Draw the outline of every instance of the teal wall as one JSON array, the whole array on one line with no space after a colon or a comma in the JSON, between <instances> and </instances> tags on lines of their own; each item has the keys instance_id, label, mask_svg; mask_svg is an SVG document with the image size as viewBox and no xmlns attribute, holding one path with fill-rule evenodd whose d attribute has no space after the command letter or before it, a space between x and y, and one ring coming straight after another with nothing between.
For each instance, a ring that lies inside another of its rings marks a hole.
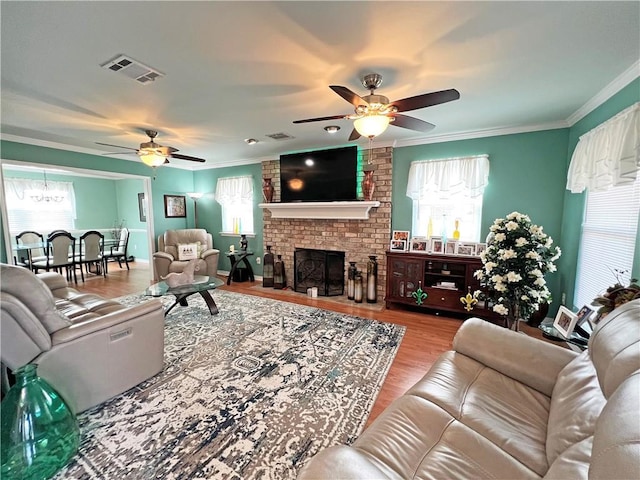
<instances>
[{"instance_id":1,"label":"teal wall","mask_svg":"<svg viewBox=\"0 0 640 480\"><path fill-rule=\"evenodd\" d=\"M566 160L568 136L568 129L544 131L398 148L393 150L392 230L411 230L412 214L412 200L405 195L411 161L437 159L482 154L489 154L490 168L488 184L483 199L481 239L485 238L493 221L513 211L518 211L529 215L534 223L540 225L555 240L559 240L561 235L563 198L566 179ZM553 298L558 298L560 280L558 274L550 274L547 279Z\"/></svg>"},{"instance_id":2,"label":"teal wall","mask_svg":"<svg viewBox=\"0 0 640 480\"><path fill-rule=\"evenodd\" d=\"M130 232L127 253L135 257L135 259L149 261L150 257L147 238L147 223L140 221L138 202L138 193L143 193L144 187L142 180L136 179L115 180L115 196L117 205L118 221L124 221L124 225L128 228Z\"/></svg>"},{"instance_id":3,"label":"teal wall","mask_svg":"<svg viewBox=\"0 0 640 480\"><path fill-rule=\"evenodd\" d=\"M585 193L576 194L566 191L563 208L564 215L562 227L560 244L563 254L558 264L559 269L562 273L562 291L567 293L566 305L572 305L576 308L580 307L573 304L580 234L586 197ZM640 101L640 78L637 78L602 105L594 110L570 128L565 169L568 169L573 152L578 142L579 137L633 104ZM640 243L637 242L635 251L632 278L640 278ZM640 239L640 224L637 238Z\"/></svg>"},{"instance_id":4,"label":"teal wall","mask_svg":"<svg viewBox=\"0 0 640 480\"><path fill-rule=\"evenodd\" d=\"M123 160L107 157L67 151L6 141L0 141L0 156L6 160L81 168L91 170L104 171L138 175L142 177L154 177L154 171L140 162ZM168 229L179 228L186 228L193 219L193 211L188 202L187 218L164 218L164 194L178 194L182 195L193 190L194 175L192 171L166 167L155 170L155 178L152 182L152 209L154 217L154 238ZM117 199L116 202L120 201L116 218L137 218L138 213L137 194L142 189L142 180L137 180L140 185L140 190L131 187L135 191L135 202L129 200ZM99 199L94 198L89 206L97 210L103 207ZM0 240L0 249L2 253L2 261L6 262L4 236ZM133 191L131 195L123 193L126 198L131 198ZM110 220L107 226L111 226L114 220ZM124 187L125 192L129 187ZM142 253L139 258L144 258Z\"/></svg>"},{"instance_id":5,"label":"teal wall","mask_svg":"<svg viewBox=\"0 0 640 480\"><path fill-rule=\"evenodd\" d=\"M570 128L396 148L393 157L392 230L411 230L411 201L406 195L409 166L412 161L482 154L488 154L490 159L490 174L483 205L481 238L485 237L493 220L515 210L527 214L561 246L563 253L558 263L558 272L550 275L548 284L554 299L554 311L560 303L562 292L568 295L565 304L572 305L580 230L585 195L566 192L566 175L571 155L580 136L640 99L640 79L636 79L606 102ZM212 233L215 247L221 251L220 270L229 270L229 263L224 254L231 243L239 247L239 238L219 235L222 229L220 206L213 197L218 177L250 175L254 178L254 214L255 238L249 238L249 248L257 254L251 259L256 274L261 275L262 267L255 265L255 258L263 256L263 215L257 204L262 202L260 164L192 171L163 167L156 170L156 179L152 181L152 207L155 223L154 238L168 229L190 228L194 226L193 201L187 197L187 218L164 218L164 194L182 195L192 191L206 193L198 202L198 226ZM0 153L4 159L83 168L152 177L153 171L141 163L2 141L0 145ZM138 221L137 195L142 189L140 180L125 180L115 186L117 201L117 218L124 218L129 228L144 229L146 225ZM640 277L640 246L636 246L633 276ZM142 259L147 243L136 239L137 248L132 254ZM0 253L2 261L6 261L2 237L0 237Z\"/></svg>"},{"instance_id":6,"label":"teal wall","mask_svg":"<svg viewBox=\"0 0 640 480\"><path fill-rule=\"evenodd\" d=\"M222 230L221 205L213 198L218 178L242 176L250 175L253 179L254 197L254 207L253 212L255 237L248 237L248 249L256 253L249 260L256 275L262 275L262 265L257 265L255 259L263 256L263 211L257 205L262 202L262 168L260 163L240 166L205 170L194 172L194 191L201 192L205 194L198 202L198 226L207 230L213 235L214 247L220 250L219 270L230 270L230 263L224 254L232 243L239 249L240 236L219 235Z\"/></svg>"}]
</instances>

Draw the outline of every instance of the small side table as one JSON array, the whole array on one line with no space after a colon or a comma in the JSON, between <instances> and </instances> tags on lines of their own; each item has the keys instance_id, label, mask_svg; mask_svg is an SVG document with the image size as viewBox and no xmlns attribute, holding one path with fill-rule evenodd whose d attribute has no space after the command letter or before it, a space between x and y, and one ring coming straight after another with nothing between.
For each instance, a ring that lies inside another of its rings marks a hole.
<instances>
[{"instance_id":1,"label":"small side table","mask_svg":"<svg viewBox=\"0 0 640 480\"><path fill-rule=\"evenodd\" d=\"M227 285L231 284L233 276L237 269L238 269L241 262L243 263L248 275L250 281L254 283L255 279L254 274L251 265L246 257L254 256L254 252L239 250L241 251L226 252L226 255L229 259L231 263L231 269L227 281Z\"/></svg>"}]
</instances>

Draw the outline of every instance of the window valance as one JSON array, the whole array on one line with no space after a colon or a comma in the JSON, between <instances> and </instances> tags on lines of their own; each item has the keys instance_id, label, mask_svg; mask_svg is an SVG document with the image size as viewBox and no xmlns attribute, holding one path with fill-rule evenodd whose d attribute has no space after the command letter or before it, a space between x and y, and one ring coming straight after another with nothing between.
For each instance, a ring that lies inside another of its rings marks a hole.
<instances>
[{"instance_id":1,"label":"window valance","mask_svg":"<svg viewBox=\"0 0 640 480\"><path fill-rule=\"evenodd\" d=\"M19 202L27 201L34 202L31 196L36 197L41 194L46 196L46 192L58 195L63 198L60 203L68 206L74 220L76 217L76 205L74 188L72 182L65 182L49 181L30 179L17 178L5 178L5 197L8 204L19 205Z\"/></svg>"},{"instance_id":2,"label":"window valance","mask_svg":"<svg viewBox=\"0 0 640 480\"><path fill-rule=\"evenodd\" d=\"M474 198L482 195L488 182L489 168L489 162L488 155L476 155L478 156L461 157L437 160L415 161L411 163L407 187L407 196L415 200L419 200L430 194L437 193L441 196L463 194L469 197Z\"/></svg>"},{"instance_id":3,"label":"window valance","mask_svg":"<svg viewBox=\"0 0 640 480\"><path fill-rule=\"evenodd\" d=\"M629 184L634 182L640 169L640 103L636 103L588 132L581 136L572 156L567 177L567 189L574 193L582 192L586 188L592 191L604 191L614 186Z\"/></svg>"},{"instance_id":4,"label":"window valance","mask_svg":"<svg viewBox=\"0 0 640 480\"><path fill-rule=\"evenodd\" d=\"M215 198L220 204L227 205L239 204L242 205L252 205L253 199L253 182L251 176L241 176L239 177L233 177L219 178L217 181L217 185L215 194Z\"/></svg>"}]
</instances>

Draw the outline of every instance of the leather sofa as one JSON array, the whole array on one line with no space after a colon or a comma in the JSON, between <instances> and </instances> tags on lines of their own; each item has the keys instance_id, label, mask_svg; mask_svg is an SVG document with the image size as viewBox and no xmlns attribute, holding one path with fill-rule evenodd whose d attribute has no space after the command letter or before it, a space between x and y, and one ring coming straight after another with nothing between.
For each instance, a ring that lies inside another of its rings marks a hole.
<instances>
[{"instance_id":1,"label":"leather sofa","mask_svg":"<svg viewBox=\"0 0 640 480\"><path fill-rule=\"evenodd\" d=\"M178 230L168 230L162 235L158 236L158 251L152 255L155 269L155 277L158 281L170 273L181 273L190 260L180 260L178 250L180 245L197 244L200 251L197 256L198 260L198 270L196 275L215 276L217 273L219 258L219 250L213 248L213 242L212 235L203 229L182 229Z\"/></svg>"},{"instance_id":2,"label":"leather sofa","mask_svg":"<svg viewBox=\"0 0 640 480\"><path fill-rule=\"evenodd\" d=\"M501 328L479 319L466 320L454 339L453 350L443 354L424 377L404 395L391 404L352 445L333 446L319 453L301 469L298 479L464 479L493 478L516 479L640 479L640 299L620 306L601 321L590 338L588 350L579 353Z\"/></svg>"},{"instance_id":3,"label":"leather sofa","mask_svg":"<svg viewBox=\"0 0 640 480\"><path fill-rule=\"evenodd\" d=\"M63 397L74 412L81 412L131 388L162 370L164 358L164 312L162 304L157 298L129 307L93 294L81 293L69 287L65 278L61 274L50 272L36 275L25 268L3 264L0 268L2 287L0 300L1 360L4 367L14 370L28 363L38 363L38 374L52 385Z\"/></svg>"}]
</instances>

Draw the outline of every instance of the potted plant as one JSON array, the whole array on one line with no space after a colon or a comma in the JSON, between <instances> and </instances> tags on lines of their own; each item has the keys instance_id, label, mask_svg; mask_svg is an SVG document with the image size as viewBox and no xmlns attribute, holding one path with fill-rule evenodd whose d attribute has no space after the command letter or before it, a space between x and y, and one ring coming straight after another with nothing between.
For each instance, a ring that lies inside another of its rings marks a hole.
<instances>
[{"instance_id":1,"label":"potted plant","mask_svg":"<svg viewBox=\"0 0 640 480\"><path fill-rule=\"evenodd\" d=\"M561 253L558 247L552 247L553 239L543 232L543 228L533 224L528 216L517 212L512 212L504 218L496 219L490 229L490 233L487 239L487 248L480 256L484 267L473 274L486 289L486 295L493 303L493 311L505 317L506 327L518 330L518 319L527 319L545 302L550 303L551 299L544 275L548 272L556 272L554 261L558 259Z\"/></svg>"}]
</instances>

